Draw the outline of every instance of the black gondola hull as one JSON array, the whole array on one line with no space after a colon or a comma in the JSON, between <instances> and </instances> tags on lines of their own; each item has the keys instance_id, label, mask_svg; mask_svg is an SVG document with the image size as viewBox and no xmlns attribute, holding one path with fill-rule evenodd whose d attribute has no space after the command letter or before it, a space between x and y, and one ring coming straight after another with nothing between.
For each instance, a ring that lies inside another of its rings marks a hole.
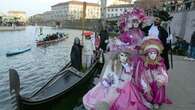
<instances>
[{"instance_id":1,"label":"black gondola hull","mask_svg":"<svg viewBox=\"0 0 195 110\"><path fill-rule=\"evenodd\" d=\"M69 88L67 89L65 89L61 92L51 97L47 98L43 100L30 100L23 97L20 97L20 106L21 110L51 110L53 106L57 106L55 105L61 102L59 101L63 100L64 103L63 104L64 107L68 108L71 110L73 109L76 103L79 99L79 97L83 96L86 92L93 79L93 76L97 74L100 74L101 70L103 66L102 64L97 63L95 64L94 64L92 68L86 73L84 73L83 77L80 78L82 79L78 79L78 81ZM70 100L71 98L71 102Z\"/></svg>"}]
</instances>

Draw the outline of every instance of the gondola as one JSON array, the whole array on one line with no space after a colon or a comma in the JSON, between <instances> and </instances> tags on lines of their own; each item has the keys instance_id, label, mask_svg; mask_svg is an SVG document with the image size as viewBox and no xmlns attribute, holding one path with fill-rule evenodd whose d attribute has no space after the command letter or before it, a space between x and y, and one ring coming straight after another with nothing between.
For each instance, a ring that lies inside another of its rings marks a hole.
<instances>
[{"instance_id":1,"label":"gondola","mask_svg":"<svg viewBox=\"0 0 195 110\"><path fill-rule=\"evenodd\" d=\"M24 53L31 50L31 47L29 47L25 48L17 49L7 52L6 55L8 57L20 54Z\"/></svg>"},{"instance_id":2,"label":"gondola","mask_svg":"<svg viewBox=\"0 0 195 110\"><path fill-rule=\"evenodd\" d=\"M78 71L72 67L70 67L70 64L65 67L53 77L40 89L29 97L25 97L20 95L20 84L19 77L16 70L12 69L9 70L10 78L10 93L13 101L12 102L13 108L16 108L13 110L49 110L48 106L63 98L64 99L66 99L66 97L71 97L70 95L75 92L80 90L78 89L83 86L81 85L89 84L90 79L92 79L95 74L100 74L103 64L102 64L95 62L86 72L82 72L84 73ZM68 103L67 106L70 106ZM74 106L72 105L71 105L72 107Z\"/></svg>"},{"instance_id":3,"label":"gondola","mask_svg":"<svg viewBox=\"0 0 195 110\"><path fill-rule=\"evenodd\" d=\"M65 37L61 37L53 40L45 41L36 41L36 45L38 46L42 46L51 44L56 43L62 41L63 41L69 37L67 36L63 36Z\"/></svg>"}]
</instances>

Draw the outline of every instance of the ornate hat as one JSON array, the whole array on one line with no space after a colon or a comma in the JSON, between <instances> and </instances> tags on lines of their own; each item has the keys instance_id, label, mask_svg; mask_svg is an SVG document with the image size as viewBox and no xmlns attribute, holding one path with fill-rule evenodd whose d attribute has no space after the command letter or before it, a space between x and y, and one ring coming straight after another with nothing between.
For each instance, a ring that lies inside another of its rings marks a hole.
<instances>
[{"instance_id":1,"label":"ornate hat","mask_svg":"<svg viewBox=\"0 0 195 110\"><path fill-rule=\"evenodd\" d=\"M172 16L166 11L160 10L156 10L153 12L153 16L156 17L160 18L162 21L167 21L172 20L173 16Z\"/></svg>"},{"instance_id":2,"label":"ornate hat","mask_svg":"<svg viewBox=\"0 0 195 110\"><path fill-rule=\"evenodd\" d=\"M156 50L160 53L162 53L162 52L164 48L160 40L156 37L155 37L147 36L149 37L145 37L143 40L143 42L141 46L142 53L146 54L147 53L150 51L152 51Z\"/></svg>"},{"instance_id":3,"label":"ornate hat","mask_svg":"<svg viewBox=\"0 0 195 110\"><path fill-rule=\"evenodd\" d=\"M140 22L143 22L149 18L145 15L145 14L144 10L140 8L136 7L133 8L133 9L126 11L121 15L118 22L119 22L119 27L122 29L124 29L127 24L128 20L130 19L131 20L136 19Z\"/></svg>"}]
</instances>

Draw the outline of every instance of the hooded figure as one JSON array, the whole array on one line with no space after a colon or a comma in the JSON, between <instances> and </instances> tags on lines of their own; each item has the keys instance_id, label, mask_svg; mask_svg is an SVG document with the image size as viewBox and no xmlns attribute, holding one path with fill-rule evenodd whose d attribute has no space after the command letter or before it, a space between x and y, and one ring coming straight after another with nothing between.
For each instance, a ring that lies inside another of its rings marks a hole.
<instances>
[{"instance_id":1,"label":"hooded figure","mask_svg":"<svg viewBox=\"0 0 195 110\"><path fill-rule=\"evenodd\" d=\"M77 36L74 40L74 43L71 50L71 56L70 54L71 60L71 65L75 68L80 71L81 69L81 65L82 67L81 61L82 47L80 44L80 40Z\"/></svg>"}]
</instances>

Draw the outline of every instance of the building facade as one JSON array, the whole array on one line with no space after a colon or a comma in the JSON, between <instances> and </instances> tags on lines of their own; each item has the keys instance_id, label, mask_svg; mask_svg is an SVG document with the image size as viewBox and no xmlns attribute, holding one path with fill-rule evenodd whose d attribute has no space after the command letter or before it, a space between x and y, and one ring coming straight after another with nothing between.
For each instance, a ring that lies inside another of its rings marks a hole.
<instances>
[{"instance_id":1,"label":"building facade","mask_svg":"<svg viewBox=\"0 0 195 110\"><path fill-rule=\"evenodd\" d=\"M22 11L8 11L8 12L7 16L15 18L17 18L19 22L23 22L26 23L28 18L27 17L26 12Z\"/></svg>"},{"instance_id":2,"label":"building facade","mask_svg":"<svg viewBox=\"0 0 195 110\"><path fill-rule=\"evenodd\" d=\"M67 1L69 2L59 3L55 5L51 6L51 11L43 14L46 14L46 16L51 16L50 19L62 21L63 20L76 20L81 19L83 11L83 2L77 1ZM86 3L86 19L99 19L100 17L100 5L95 3Z\"/></svg>"},{"instance_id":3,"label":"building facade","mask_svg":"<svg viewBox=\"0 0 195 110\"><path fill-rule=\"evenodd\" d=\"M108 5L119 5L126 4L130 4L132 0L111 0L111 3Z\"/></svg>"},{"instance_id":4,"label":"building facade","mask_svg":"<svg viewBox=\"0 0 195 110\"><path fill-rule=\"evenodd\" d=\"M106 18L111 18L118 17L126 11L130 10L133 6L132 4L123 4L121 5L112 5L107 7L106 10Z\"/></svg>"}]
</instances>

